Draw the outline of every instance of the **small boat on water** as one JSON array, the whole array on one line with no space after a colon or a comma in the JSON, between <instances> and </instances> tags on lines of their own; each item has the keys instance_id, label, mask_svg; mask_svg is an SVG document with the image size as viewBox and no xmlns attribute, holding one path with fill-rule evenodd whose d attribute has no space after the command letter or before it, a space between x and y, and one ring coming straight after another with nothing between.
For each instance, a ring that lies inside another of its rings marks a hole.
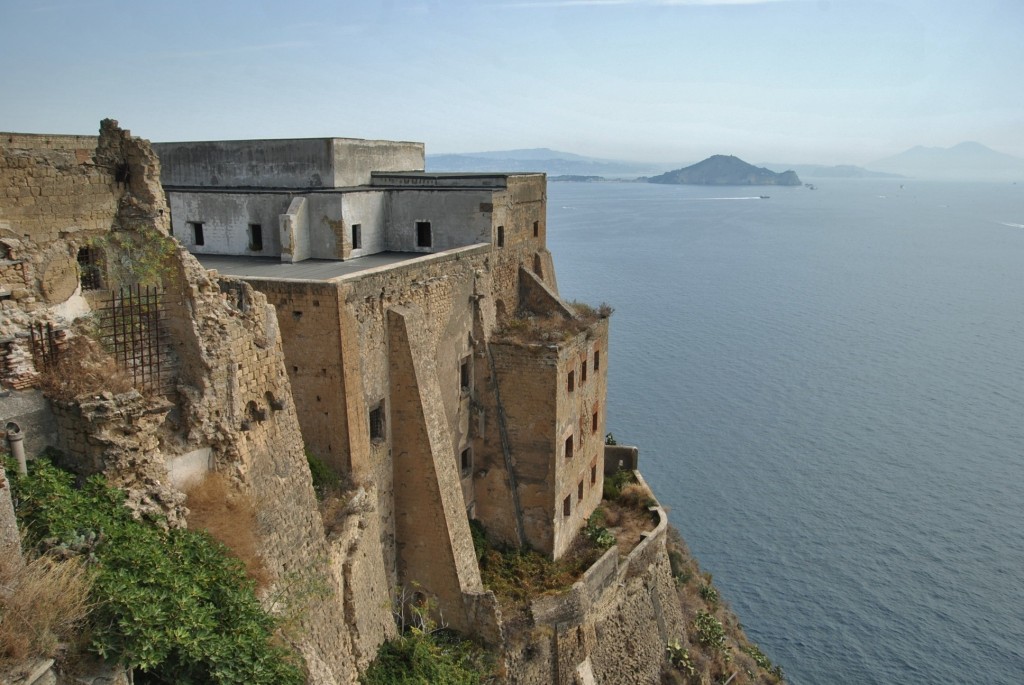
<instances>
[{"instance_id":1,"label":"small boat on water","mask_svg":"<svg viewBox=\"0 0 1024 685\"><path fill-rule=\"evenodd\" d=\"M762 199L769 199L770 197L771 196L764 195L760 195L759 198Z\"/></svg>"}]
</instances>

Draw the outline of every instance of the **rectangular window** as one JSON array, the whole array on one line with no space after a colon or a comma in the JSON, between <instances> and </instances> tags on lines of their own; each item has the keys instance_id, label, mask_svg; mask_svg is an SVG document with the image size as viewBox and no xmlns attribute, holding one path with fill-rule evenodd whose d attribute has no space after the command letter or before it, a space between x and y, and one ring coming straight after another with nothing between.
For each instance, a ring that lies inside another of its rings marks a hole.
<instances>
[{"instance_id":1,"label":"rectangular window","mask_svg":"<svg viewBox=\"0 0 1024 685\"><path fill-rule=\"evenodd\" d=\"M573 457L574 449L574 436L570 435L565 441L564 445L565 457L566 459L570 459Z\"/></svg>"},{"instance_id":2,"label":"rectangular window","mask_svg":"<svg viewBox=\"0 0 1024 685\"><path fill-rule=\"evenodd\" d=\"M261 224L249 224L249 251L262 251L263 247L263 243L262 228Z\"/></svg>"},{"instance_id":3,"label":"rectangular window","mask_svg":"<svg viewBox=\"0 0 1024 685\"><path fill-rule=\"evenodd\" d=\"M599 370L600 366L600 351L595 349L594 354L594 359L593 368L595 372Z\"/></svg>"},{"instance_id":4,"label":"rectangular window","mask_svg":"<svg viewBox=\"0 0 1024 685\"><path fill-rule=\"evenodd\" d=\"M472 452L470 447L465 448L467 449L462 450L460 462L461 474L463 477L468 476L472 468Z\"/></svg>"},{"instance_id":5,"label":"rectangular window","mask_svg":"<svg viewBox=\"0 0 1024 685\"><path fill-rule=\"evenodd\" d=\"M431 223L428 221L417 221L415 225L416 229L416 233L417 247L432 247L432 242Z\"/></svg>"},{"instance_id":6,"label":"rectangular window","mask_svg":"<svg viewBox=\"0 0 1024 685\"><path fill-rule=\"evenodd\" d=\"M505 235L504 230L504 226L498 226L497 231L497 247L504 247L504 241Z\"/></svg>"},{"instance_id":7,"label":"rectangular window","mask_svg":"<svg viewBox=\"0 0 1024 685\"><path fill-rule=\"evenodd\" d=\"M205 244L203 228L203 222L188 222L188 224L192 230L193 243L197 246L201 246Z\"/></svg>"},{"instance_id":8,"label":"rectangular window","mask_svg":"<svg viewBox=\"0 0 1024 685\"><path fill-rule=\"evenodd\" d=\"M575 379L574 370L569 370L567 377L567 388L568 392L573 392L575 389Z\"/></svg>"},{"instance_id":9,"label":"rectangular window","mask_svg":"<svg viewBox=\"0 0 1024 685\"><path fill-rule=\"evenodd\" d=\"M587 378L587 363L586 359L582 362L581 375L581 380L580 378L581 385L586 382Z\"/></svg>"},{"instance_id":10,"label":"rectangular window","mask_svg":"<svg viewBox=\"0 0 1024 685\"><path fill-rule=\"evenodd\" d=\"M470 357L465 357L460 364L460 391L467 393L471 390L471 374Z\"/></svg>"},{"instance_id":11,"label":"rectangular window","mask_svg":"<svg viewBox=\"0 0 1024 685\"><path fill-rule=\"evenodd\" d=\"M533 224L533 234L534 238L539 237L539 221L534 221Z\"/></svg>"},{"instance_id":12,"label":"rectangular window","mask_svg":"<svg viewBox=\"0 0 1024 685\"><path fill-rule=\"evenodd\" d=\"M369 424L371 440L385 440L384 402L382 400L375 408L370 410L369 415Z\"/></svg>"},{"instance_id":13,"label":"rectangular window","mask_svg":"<svg viewBox=\"0 0 1024 685\"><path fill-rule=\"evenodd\" d=\"M596 433L598 429L598 412L595 410L592 415L592 433Z\"/></svg>"},{"instance_id":14,"label":"rectangular window","mask_svg":"<svg viewBox=\"0 0 1024 685\"><path fill-rule=\"evenodd\" d=\"M583 500L584 490L584 481L582 480L578 482L577 495L577 501L581 502Z\"/></svg>"},{"instance_id":15,"label":"rectangular window","mask_svg":"<svg viewBox=\"0 0 1024 685\"><path fill-rule=\"evenodd\" d=\"M563 504L563 516L568 518L571 514L571 495L564 497Z\"/></svg>"},{"instance_id":16,"label":"rectangular window","mask_svg":"<svg viewBox=\"0 0 1024 685\"><path fill-rule=\"evenodd\" d=\"M102 289L101 269L97 263L96 254L90 247L81 247L78 251L77 256L77 260L79 267L79 277L81 286L83 291L94 290Z\"/></svg>"},{"instance_id":17,"label":"rectangular window","mask_svg":"<svg viewBox=\"0 0 1024 685\"><path fill-rule=\"evenodd\" d=\"M353 224L351 227L351 237L352 249L361 249L362 246L361 241L361 224Z\"/></svg>"},{"instance_id":18,"label":"rectangular window","mask_svg":"<svg viewBox=\"0 0 1024 685\"><path fill-rule=\"evenodd\" d=\"M596 485L596 463L592 463L590 469L590 481L592 485Z\"/></svg>"}]
</instances>

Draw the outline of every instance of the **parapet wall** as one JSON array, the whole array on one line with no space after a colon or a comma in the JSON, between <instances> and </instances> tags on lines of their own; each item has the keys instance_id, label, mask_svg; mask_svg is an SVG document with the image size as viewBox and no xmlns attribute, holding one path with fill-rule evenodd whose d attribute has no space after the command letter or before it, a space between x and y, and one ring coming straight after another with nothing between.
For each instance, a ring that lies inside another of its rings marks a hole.
<instances>
[{"instance_id":1,"label":"parapet wall","mask_svg":"<svg viewBox=\"0 0 1024 685\"><path fill-rule=\"evenodd\" d=\"M517 685L539 685L549 683L564 685L589 682L644 685L658 682L666 643L674 636L681 634L684 622L676 595L666 548L668 521L666 512L659 505L650 508L659 522L626 557L620 557L614 546L592 565L570 591L554 596L537 598L531 605L532 623L507 639L506 664L510 683ZM641 475L635 471L639 482L644 483Z\"/></svg>"}]
</instances>

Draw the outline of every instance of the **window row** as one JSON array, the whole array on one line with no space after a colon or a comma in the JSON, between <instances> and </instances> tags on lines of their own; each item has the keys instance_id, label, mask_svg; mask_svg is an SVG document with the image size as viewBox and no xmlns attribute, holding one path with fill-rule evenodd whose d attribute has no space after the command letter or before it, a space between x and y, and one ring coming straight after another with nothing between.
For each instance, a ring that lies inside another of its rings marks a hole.
<instances>
[{"instance_id":1,"label":"window row","mask_svg":"<svg viewBox=\"0 0 1024 685\"><path fill-rule=\"evenodd\" d=\"M579 384L581 386L588 380L588 364L589 358L585 357L582 362L580 369ZM571 393L575 391L576 387L576 376L575 369L570 369L567 374L567 391ZM597 372L600 370L601 356L599 349L595 349L593 353L593 371Z\"/></svg>"},{"instance_id":2,"label":"window row","mask_svg":"<svg viewBox=\"0 0 1024 685\"><path fill-rule=\"evenodd\" d=\"M502 224L497 227L496 245L500 248L505 246L505 228ZM533 230L533 238L539 238L539 221L534 221L532 226Z\"/></svg>"},{"instance_id":3,"label":"window row","mask_svg":"<svg viewBox=\"0 0 1024 685\"><path fill-rule=\"evenodd\" d=\"M572 512L572 495L567 495L563 500L563 517L569 517ZM584 488L585 482L582 478L578 483L576 497L577 504L582 503L584 496L585 489ZM590 467L590 486L595 486L597 483L597 468L595 460Z\"/></svg>"}]
</instances>

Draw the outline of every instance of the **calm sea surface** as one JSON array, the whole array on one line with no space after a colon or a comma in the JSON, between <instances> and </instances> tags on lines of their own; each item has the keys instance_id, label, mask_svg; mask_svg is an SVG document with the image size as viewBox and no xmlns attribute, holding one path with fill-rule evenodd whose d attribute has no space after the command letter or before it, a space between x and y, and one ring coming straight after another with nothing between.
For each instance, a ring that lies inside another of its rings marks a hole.
<instances>
[{"instance_id":1,"label":"calm sea surface","mask_svg":"<svg viewBox=\"0 0 1024 685\"><path fill-rule=\"evenodd\" d=\"M549 183L548 239L564 297L613 304L608 425L620 442L640 445L642 470L702 564L736 610L749 633L797 685L836 683L1024 683L1024 185L938 183L822 180L816 192L803 188L718 188L637 184Z\"/></svg>"}]
</instances>

